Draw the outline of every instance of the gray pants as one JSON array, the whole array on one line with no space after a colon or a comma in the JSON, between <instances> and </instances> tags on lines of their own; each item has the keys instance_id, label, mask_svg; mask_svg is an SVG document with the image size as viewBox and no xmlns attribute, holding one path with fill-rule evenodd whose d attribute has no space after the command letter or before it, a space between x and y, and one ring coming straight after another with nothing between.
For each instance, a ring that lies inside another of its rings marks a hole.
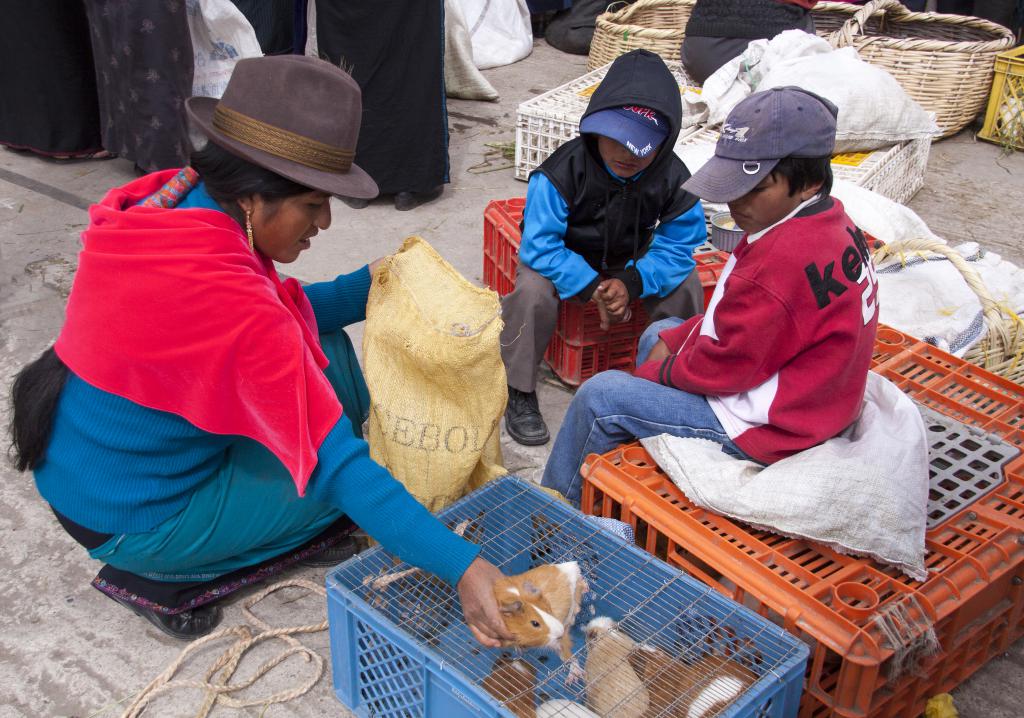
<instances>
[{"instance_id":1,"label":"gray pants","mask_svg":"<svg viewBox=\"0 0 1024 718\"><path fill-rule=\"evenodd\" d=\"M501 336L501 351L509 385L519 391L530 392L535 390L539 365L555 329L560 301L553 283L520 262L518 266L515 289L502 299L503 330ZM642 299L650 322L670 317L688 318L703 311L703 290L696 269L673 291L666 297L650 297Z\"/></svg>"}]
</instances>

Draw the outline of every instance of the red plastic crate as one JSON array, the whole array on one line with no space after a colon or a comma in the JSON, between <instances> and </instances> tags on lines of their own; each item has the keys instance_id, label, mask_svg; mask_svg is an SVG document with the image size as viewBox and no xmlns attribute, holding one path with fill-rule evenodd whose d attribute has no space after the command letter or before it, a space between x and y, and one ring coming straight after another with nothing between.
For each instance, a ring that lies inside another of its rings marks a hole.
<instances>
[{"instance_id":1,"label":"red plastic crate","mask_svg":"<svg viewBox=\"0 0 1024 718\"><path fill-rule=\"evenodd\" d=\"M545 354L545 360L560 379L570 385L577 386L598 372L610 369L632 370L635 365L636 342L648 324L648 317L641 300L631 303L631 320L601 331L599 312L594 304L569 301L561 302L555 332ZM525 204L525 198L490 201L484 214L483 282L502 297L514 289L521 233L519 227ZM728 256L726 252L709 252L694 256L704 292L704 305L707 306Z\"/></svg>"},{"instance_id":2,"label":"red plastic crate","mask_svg":"<svg viewBox=\"0 0 1024 718\"><path fill-rule=\"evenodd\" d=\"M1003 466L1003 483L926 533L926 561L932 576L924 583L911 581L896 570L868 560L838 554L821 545L754 529L693 505L636 442L600 456L591 454L584 466L583 510L632 524L639 544L651 553L686 570L714 588L769 617L813 646L800 718L918 718L929 696L950 690L1024 634L1024 455ZM1024 388L885 326L879 328L874 369L890 378L915 399L948 416L975 425L1021 447ZM888 675L895 653L873 620L879 610L902 604L913 626L923 619L932 624L940 642L940 653L924 659L918 671L906 672L890 682Z\"/></svg>"}]
</instances>

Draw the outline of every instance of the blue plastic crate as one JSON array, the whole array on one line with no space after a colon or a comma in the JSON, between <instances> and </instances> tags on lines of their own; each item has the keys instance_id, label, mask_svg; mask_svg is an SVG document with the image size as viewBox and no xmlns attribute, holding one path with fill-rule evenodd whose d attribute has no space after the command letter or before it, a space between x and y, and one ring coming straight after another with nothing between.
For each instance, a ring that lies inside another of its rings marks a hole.
<instances>
[{"instance_id":1,"label":"blue plastic crate","mask_svg":"<svg viewBox=\"0 0 1024 718\"><path fill-rule=\"evenodd\" d=\"M581 629L593 616L611 616L630 637L688 662L712 655L740 663L759 678L718 715L723 717L784 718L797 715L808 649L802 642L753 612L597 526L584 515L520 479L505 476L446 508L439 516L450 527L463 529L467 538L483 546L483 556L511 575L543 563L577 560L590 587L573 633L575 658L584 666L586 651ZM395 580L382 589L367 585L373 579L410 568L378 547L353 557L327 575L327 591L334 684L338 698L358 715L376 718L514 716L480 686L499 656L509 649L486 649L477 643L463 622L457 592L439 579L419 571ZM566 686L569 667L552 651L533 649L521 653L537 672L536 702L562 697L586 704L584 681Z\"/></svg>"}]
</instances>

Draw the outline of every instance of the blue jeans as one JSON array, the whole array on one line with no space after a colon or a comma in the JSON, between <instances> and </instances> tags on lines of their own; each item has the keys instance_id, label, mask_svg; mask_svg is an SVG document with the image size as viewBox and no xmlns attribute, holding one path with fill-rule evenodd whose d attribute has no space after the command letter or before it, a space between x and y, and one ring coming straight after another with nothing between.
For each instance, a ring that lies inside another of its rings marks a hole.
<instances>
[{"instance_id":1,"label":"blue jeans","mask_svg":"<svg viewBox=\"0 0 1024 718\"><path fill-rule=\"evenodd\" d=\"M620 371L607 371L596 375L582 385L571 402L545 468L542 485L560 491L574 507L580 505L582 480L579 467L590 453L605 453L624 443L665 433L684 438L704 438L720 443L724 452L742 458L748 458L744 452L731 441L704 396L673 389ZM682 323L679 319L665 319L651 325L639 339L637 363L645 359L657 341L659 332Z\"/></svg>"}]
</instances>

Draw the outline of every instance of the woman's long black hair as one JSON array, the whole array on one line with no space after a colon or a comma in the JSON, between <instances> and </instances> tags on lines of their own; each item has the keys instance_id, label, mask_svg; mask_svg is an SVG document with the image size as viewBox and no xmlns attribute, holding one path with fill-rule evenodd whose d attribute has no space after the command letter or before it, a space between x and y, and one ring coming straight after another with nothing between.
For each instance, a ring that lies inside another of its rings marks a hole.
<instances>
[{"instance_id":1,"label":"woman's long black hair","mask_svg":"<svg viewBox=\"0 0 1024 718\"><path fill-rule=\"evenodd\" d=\"M68 376L68 369L51 347L19 372L12 387L12 418L11 427L13 464L18 471L33 470L44 460L60 395ZM208 193L231 216L243 226L244 220L237 199L258 194L271 202L311 191L311 189L245 160L209 141L203 148L191 153L190 164L204 181Z\"/></svg>"},{"instance_id":2,"label":"woman's long black hair","mask_svg":"<svg viewBox=\"0 0 1024 718\"><path fill-rule=\"evenodd\" d=\"M44 459L58 401L68 375L68 370L51 345L42 355L22 369L18 374L12 386L12 417L11 427L13 462L17 471L34 470Z\"/></svg>"}]
</instances>

